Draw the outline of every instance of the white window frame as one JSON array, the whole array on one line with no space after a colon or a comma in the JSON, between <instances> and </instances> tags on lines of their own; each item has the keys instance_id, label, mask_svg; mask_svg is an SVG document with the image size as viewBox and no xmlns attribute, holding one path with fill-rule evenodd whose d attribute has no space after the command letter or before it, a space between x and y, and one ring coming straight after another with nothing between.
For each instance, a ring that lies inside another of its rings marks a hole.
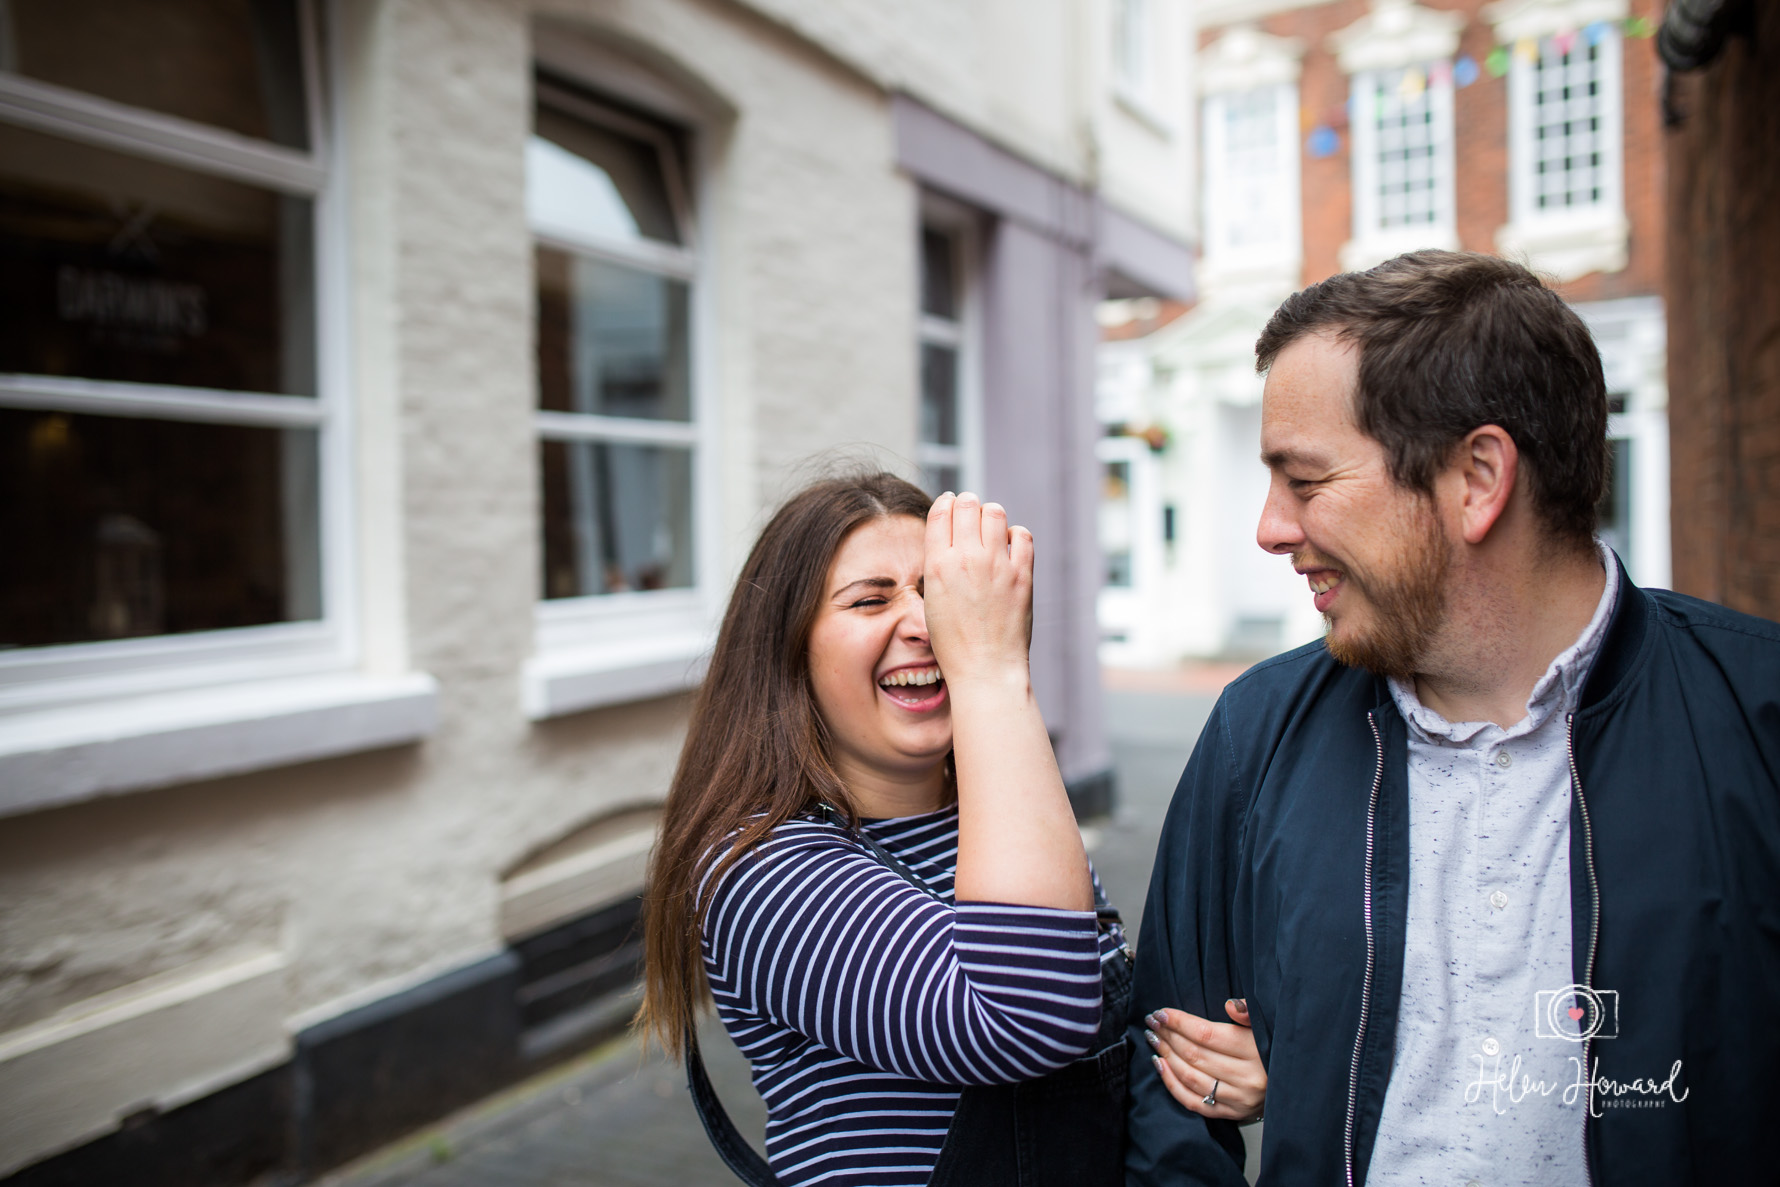
<instances>
[{"instance_id":1,"label":"white window frame","mask_svg":"<svg viewBox=\"0 0 1780 1187\"><path fill-rule=\"evenodd\" d=\"M1114 0L1111 9L1110 59L1115 95L1147 114L1151 103L1156 66L1152 58L1156 20L1155 0Z\"/></svg>"},{"instance_id":2,"label":"white window frame","mask_svg":"<svg viewBox=\"0 0 1780 1187\"><path fill-rule=\"evenodd\" d=\"M1363 70L1352 74L1350 89L1350 132L1353 224L1352 239L1341 248L1340 261L1345 270L1359 270L1408 251L1426 248L1457 250L1454 153L1453 84L1449 61L1439 70L1432 61L1404 66ZM1435 222L1430 225L1384 228L1378 193L1380 169L1377 118L1369 108L1374 89L1381 78L1400 77L1404 69L1421 69L1431 110L1434 142Z\"/></svg>"},{"instance_id":3,"label":"white window frame","mask_svg":"<svg viewBox=\"0 0 1780 1187\"><path fill-rule=\"evenodd\" d=\"M700 232L707 211L700 208L704 188L696 125L692 130L691 177L682 176L682 162L670 137L658 126L539 77L539 95L558 110L655 145L682 243L607 239L573 228L530 221L534 243L671 277L690 286L689 421L662 421L537 410L532 414L539 441L591 441L683 447L691 452L693 580L691 588L597 594L537 601L534 614L534 652L522 671L521 704L527 718L538 720L685 690L701 680L714 635L719 603L716 581L721 563L718 547L717 464L719 441L715 402L710 387L714 285ZM540 55L539 66L573 79L605 64L603 55L579 45L567 58ZM600 77L633 78L634 67L614 65L615 70L594 70ZM684 112L666 112L664 119L685 123ZM653 87L638 106L652 108Z\"/></svg>"},{"instance_id":4,"label":"white window frame","mask_svg":"<svg viewBox=\"0 0 1780 1187\"><path fill-rule=\"evenodd\" d=\"M1201 285L1225 287L1252 281L1295 286L1302 262L1302 215L1297 81L1281 81L1241 90L1229 90L1205 95L1202 105L1204 160L1203 210L1204 214L1204 257L1201 268ZM1226 138L1228 105L1233 100L1263 91L1275 93L1276 155L1273 174L1280 190L1288 196L1283 208L1287 212L1278 241L1263 247L1232 245L1230 238L1235 193Z\"/></svg>"},{"instance_id":5,"label":"white window frame","mask_svg":"<svg viewBox=\"0 0 1780 1187\"><path fill-rule=\"evenodd\" d=\"M425 673L368 674L360 671L348 377L346 232L339 107L323 91L339 74L336 43L324 78L315 4L331 0L298 0L310 149L298 150L11 73L0 73L0 122L311 199L315 223L316 391L314 398L19 374L0 375L0 407L317 431L321 618L312 621L30 648L0 654L0 815L410 741L431 732L436 686Z\"/></svg>"},{"instance_id":6,"label":"white window frame","mask_svg":"<svg viewBox=\"0 0 1780 1187\"><path fill-rule=\"evenodd\" d=\"M1560 210L1540 210L1537 205L1537 141L1535 133L1535 65L1514 53L1509 73L1510 222L1496 233L1498 249L1562 280L1571 280L1593 271L1616 272L1628 266L1629 223L1624 208L1623 45L1619 28L1607 23L1599 42L1603 193L1597 204ZM1554 38L1548 34L1537 38L1538 52L1543 54Z\"/></svg>"},{"instance_id":7,"label":"white window frame","mask_svg":"<svg viewBox=\"0 0 1780 1187\"><path fill-rule=\"evenodd\" d=\"M928 315L920 306L921 295L917 284L916 407L917 418L915 460L919 466L956 466L962 489L982 492L984 475L982 355L981 338L982 317L980 284L981 236L979 215L970 207L925 191L920 199L916 243L918 252L920 229L930 226L952 237L959 317L954 321ZM958 444L951 446L919 440L921 349L928 344L951 346L957 351Z\"/></svg>"}]
</instances>

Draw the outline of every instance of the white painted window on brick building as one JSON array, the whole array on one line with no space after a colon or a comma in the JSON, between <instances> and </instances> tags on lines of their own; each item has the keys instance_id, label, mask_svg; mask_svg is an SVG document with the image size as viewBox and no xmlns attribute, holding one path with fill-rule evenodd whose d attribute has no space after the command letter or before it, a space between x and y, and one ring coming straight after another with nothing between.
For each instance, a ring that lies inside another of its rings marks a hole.
<instances>
[{"instance_id":1,"label":"white painted window on brick building","mask_svg":"<svg viewBox=\"0 0 1780 1187\"><path fill-rule=\"evenodd\" d=\"M1423 6L1407 0L1375 0L1366 15L1329 37L1343 71L1350 76L1349 112L1353 225L1351 240L1341 250L1341 265L1346 270L1363 269L1407 251L1429 248L1457 249L1454 179L1453 62L1465 18L1461 13Z\"/></svg>"},{"instance_id":2,"label":"white painted window on brick building","mask_svg":"<svg viewBox=\"0 0 1780 1187\"><path fill-rule=\"evenodd\" d=\"M1456 241L1454 183L1452 89L1450 68L1443 63L1418 63L1406 67L1363 71L1352 78L1351 106L1354 242L1372 245L1368 255L1384 258L1421 247L1451 246Z\"/></svg>"},{"instance_id":3,"label":"white painted window on brick building","mask_svg":"<svg viewBox=\"0 0 1780 1187\"><path fill-rule=\"evenodd\" d=\"M1497 233L1497 248L1565 281L1595 271L1621 271L1627 264L1629 226L1624 207L1622 39L1616 22L1624 13L1624 0L1570 0L1531 5L1522 1L1485 10L1497 22L1497 35L1512 45L1509 85L1510 222Z\"/></svg>"},{"instance_id":4,"label":"white painted window on brick building","mask_svg":"<svg viewBox=\"0 0 1780 1187\"><path fill-rule=\"evenodd\" d=\"M1254 271L1276 268L1289 275L1296 273L1301 251L1297 85L1280 83L1246 90L1207 95L1203 103L1205 256L1207 268L1215 272Z\"/></svg>"}]
</instances>

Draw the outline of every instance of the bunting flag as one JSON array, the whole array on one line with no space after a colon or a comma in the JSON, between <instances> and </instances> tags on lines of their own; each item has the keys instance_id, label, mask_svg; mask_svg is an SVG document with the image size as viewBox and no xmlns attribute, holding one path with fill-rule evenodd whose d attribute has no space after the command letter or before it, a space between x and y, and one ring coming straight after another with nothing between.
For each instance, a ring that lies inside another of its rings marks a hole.
<instances>
[{"instance_id":1,"label":"bunting flag","mask_svg":"<svg viewBox=\"0 0 1780 1187\"><path fill-rule=\"evenodd\" d=\"M1646 17L1639 16L1627 19L1624 26L1627 35L1636 38L1649 38L1655 35L1656 25Z\"/></svg>"},{"instance_id":2,"label":"bunting flag","mask_svg":"<svg viewBox=\"0 0 1780 1187\"><path fill-rule=\"evenodd\" d=\"M1598 46L1606 36L1609 30L1608 24L1603 21L1596 21L1587 26L1584 31L1585 39L1590 46Z\"/></svg>"},{"instance_id":3,"label":"bunting flag","mask_svg":"<svg viewBox=\"0 0 1780 1187\"><path fill-rule=\"evenodd\" d=\"M1531 38L1520 38L1514 45L1514 56L1524 63L1532 63L1538 59L1538 49L1536 41Z\"/></svg>"},{"instance_id":4,"label":"bunting flag","mask_svg":"<svg viewBox=\"0 0 1780 1187\"><path fill-rule=\"evenodd\" d=\"M1503 46L1497 46L1488 53L1485 60L1485 65L1490 75L1494 78L1500 78L1508 72L1510 61L1509 50Z\"/></svg>"},{"instance_id":5,"label":"bunting flag","mask_svg":"<svg viewBox=\"0 0 1780 1187\"><path fill-rule=\"evenodd\" d=\"M1479 65L1473 57L1466 55L1460 57L1454 64L1452 69L1453 79L1456 86L1462 89L1471 85L1477 81L1480 73Z\"/></svg>"},{"instance_id":6,"label":"bunting flag","mask_svg":"<svg viewBox=\"0 0 1780 1187\"><path fill-rule=\"evenodd\" d=\"M1561 56L1568 56L1575 46L1577 35L1574 31L1560 31L1553 37L1554 47Z\"/></svg>"},{"instance_id":7,"label":"bunting flag","mask_svg":"<svg viewBox=\"0 0 1780 1187\"><path fill-rule=\"evenodd\" d=\"M1413 101L1423 94L1427 86L1427 79L1423 72L1417 67L1410 67L1404 71L1399 86L1399 94L1406 102Z\"/></svg>"},{"instance_id":8,"label":"bunting flag","mask_svg":"<svg viewBox=\"0 0 1780 1187\"><path fill-rule=\"evenodd\" d=\"M1323 159L1333 155L1339 149L1339 138L1334 129L1326 125L1319 125L1311 131L1306 146L1309 155L1314 159Z\"/></svg>"},{"instance_id":9,"label":"bunting flag","mask_svg":"<svg viewBox=\"0 0 1780 1187\"><path fill-rule=\"evenodd\" d=\"M1429 84L1433 86L1449 85L1453 79L1453 67L1451 63L1443 60L1434 63L1430 68L1428 78Z\"/></svg>"}]
</instances>

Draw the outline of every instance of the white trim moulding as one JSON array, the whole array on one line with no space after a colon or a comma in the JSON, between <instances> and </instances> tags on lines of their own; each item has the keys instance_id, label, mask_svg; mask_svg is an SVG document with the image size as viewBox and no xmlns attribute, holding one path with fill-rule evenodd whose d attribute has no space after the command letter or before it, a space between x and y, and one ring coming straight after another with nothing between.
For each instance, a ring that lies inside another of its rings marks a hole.
<instances>
[{"instance_id":1,"label":"white trim moulding","mask_svg":"<svg viewBox=\"0 0 1780 1187\"><path fill-rule=\"evenodd\" d=\"M546 411L535 412L535 427L541 438L548 440L629 442L693 448L698 442L697 425L689 422L659 421Z\"/></svg>"},{"instance_id":2,"label":"white trim moulding","mask_svg":"<svg viewBox=\"0 0 1780 1187\"><path fill-rule=\"evenodd\" d=\"M20 374L0 374L0 407L6 407L180 421L288 427L315 427L326 419L326 407L315 397L223 392L205 389L109 381L99 381Z\"/></svg>"},{"instance_id":3,"label":"white trim moulding","mask_svg":"<svg viewBox=\"0 0 1780 1187\"><path fill-rule=\"evenodd\" d=\"M522 675L522 701L527 718L535 721L604 706L636 701L688 690L698 685L708 664L711 641L706 632L696 631L610 643L572 651L553 651L528 660Z\"/></svg>"},{"instance_id":4,"label":"white trim moulding","mask_svg":"<svg viewBox=\"0 0 1780 1187\"><path fill-rule=\"evenodd\" d=\"M388 677L344 674L210 687L185 692L19 714L0 719L0 817L118 794L242 773L413 742L430 734L436 724L436 683L425 672Z\"/></svg>"},{"instance_id":5,"label":"white trim moulding","mask_svg":"<svg viewBox=\"0 0 1780 1187\"><path fill-rule=\"evenodd\" d=\"M152 113L58 86L0 71L0 121L126 153L305 196L317 195L326 183L327 171L314 155L227 132L176 117Z\"/></svg>"}]
</instances>

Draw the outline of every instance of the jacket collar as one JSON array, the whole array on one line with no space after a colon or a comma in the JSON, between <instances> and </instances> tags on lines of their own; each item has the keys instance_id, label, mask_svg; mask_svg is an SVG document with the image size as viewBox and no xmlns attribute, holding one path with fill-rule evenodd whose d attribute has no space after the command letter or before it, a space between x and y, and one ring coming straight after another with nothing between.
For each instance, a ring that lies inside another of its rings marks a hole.
<instances>
[{"instance_id":1,"label":"jacket collar","mask_svg":"<svg viewBox=\"0 0 1780 1187\"><path fill-rule=\"evenodd\" d=\"M1615 557L1619 587L1615 609L1583 694L1578 711L1585 711L1608 698L1632 670L1641 651L1649 626L1651 607L1649 597L1630 580L1623 563Z\"/></svg>"}]
</instances>

